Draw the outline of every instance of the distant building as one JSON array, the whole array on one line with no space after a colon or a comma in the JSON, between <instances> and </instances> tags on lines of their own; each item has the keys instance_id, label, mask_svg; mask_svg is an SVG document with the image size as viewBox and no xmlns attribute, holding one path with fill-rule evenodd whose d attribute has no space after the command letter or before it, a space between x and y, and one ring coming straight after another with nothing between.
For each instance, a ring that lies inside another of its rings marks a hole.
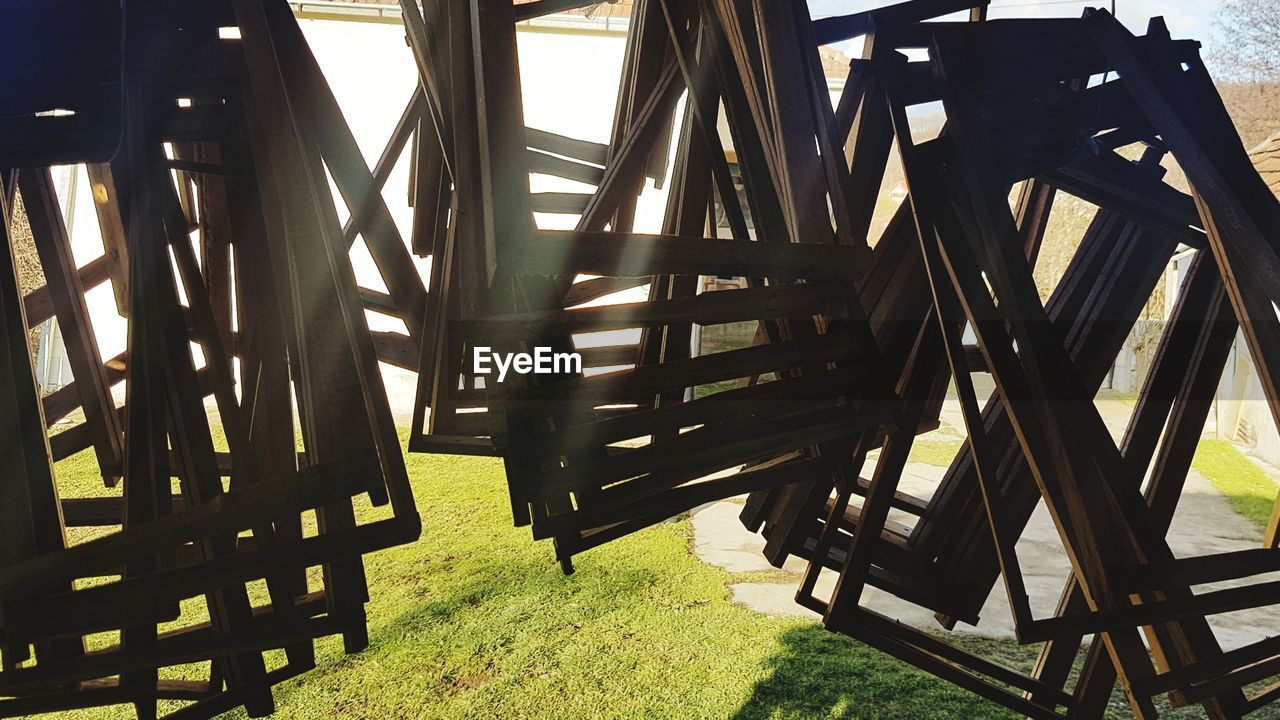
<instances>
[{"instance_id":1,"label":"distant building","mask_svg":"<svg viewBox=\"0 0 1280 720\"><path fill-rule=\"evenodd\" d=\"M1238 334L1220 385L1216 405L1217 435L1222 438L1234 440L1251 448L1254 454L1273 464L1280 465L1280 436L1252 360L1242 334ZM1274 193L1280 196L1280 132L1251 151L1250 156L1255 166Z\"/></svg>"},{"instance_id":2,"label":"distant building","mask_svg":"<svg viewBox=\"0 0 1280 720\"><path fill-rule=\"evenodd\" d=\"M1280 197L1280 133L1277 133L1261 144L1250 153L1251 158L1259 173L1275 193Z\"/></svg>"},{"instance_id":3,"label":"distant building","mask_svg":"<svg viewBox=\"0 0 1280 720\"><path fill-rule=\"evenodd\" d=\"M56 318L50 318L38 326L38 343L35 349L34 373L38 388L42 395L50 393L73 381L70 363ZM75 208L80 187L80 172L74 172L70 167L57 167L52 172L58 196L63 200L66 208ZM70 237L75 231L75 213L64 211L64 219Z\"/></svg>"}]
</instances>

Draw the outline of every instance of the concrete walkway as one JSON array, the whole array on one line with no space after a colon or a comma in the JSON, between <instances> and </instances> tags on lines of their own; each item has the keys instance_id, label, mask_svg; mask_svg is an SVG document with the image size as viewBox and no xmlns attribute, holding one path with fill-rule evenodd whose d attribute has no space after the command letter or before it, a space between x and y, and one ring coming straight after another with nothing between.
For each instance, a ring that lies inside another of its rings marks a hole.
<instances>
[{"instance_id":1,"label":"concrete walkway","mask_svg":"<svg viewBox=\"0 0 1280 720\"><path fill-rule=\"evenodd\" d=\"M761 554L763 538L744 529L738 520L741 504L730 501L708 505L693 514L694 552L702 560L735 573L768 571L773 576L761 581L738 582L730 585L735 602L769 615L817 617L794 602L795 586L806 564L792 557L781 571L769 565ZM1206 478L1192 470L1167 540L1176 556L1187 557L1260 547L1262 533L1248 520L1232 510L1229 500L1215 489ZM1070 571L1058 535L1043 504L1038 507L1017 546L1017 550L1035 617L1051 617ZM1280 608L1272 607L1213 616L1209 620L1225 650L1280 633ZM961 625L956 630L997 637L1014 637L1008 603L1002 582L997 584L982 612L978 627ZM938 628L931 612L871 587L864 592L863 604L920 628ZM908 465L900 489L921 498L930 497L946 469L915 463ZM1115 435L1122 429L1131 407L1118 401L1100 409ZM825 570L817 588L819 597L829 596L836 574ZM957 421L954 403L948 402L943 422ZM1195 588L1197 593L1243 583L1227 583ZM892 519L909 523L915 518L894 515ZM957 429L944 427L942 433L954 437Z\"/></svg>"}]
</instances>

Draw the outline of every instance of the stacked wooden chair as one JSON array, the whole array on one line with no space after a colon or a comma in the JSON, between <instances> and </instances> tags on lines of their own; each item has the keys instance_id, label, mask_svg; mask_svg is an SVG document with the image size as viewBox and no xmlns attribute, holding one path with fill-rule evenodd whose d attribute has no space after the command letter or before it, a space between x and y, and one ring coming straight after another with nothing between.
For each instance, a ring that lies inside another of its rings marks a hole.
<instances>
[{"instance_id":1,"label":"stacked wooden chair","mask_svg":"<svg viewBox=\"0 0 1280 720\"><path fill-rule=\"evenodd\" d=\"M11 47L61 46L73 67L47 66L44 53L5 54L5 97L0 294L5 351L0 374L3 450L0 469L0 716L132 703L139 717L213 717L242 705L254 717L273 712L272 687L315 666L314 639L340 635L348 653L367 646L363 554L416 539L420 525L378 368L378 346L417 360L410 334L375 345L363 309L381 299L357 287L347 249L358 232L378 262L394 310L414 333L421 329L426 293L353 140L285 2L238 1L227 3L131 3L53 4L6 3L4 34ZM101 258L77 266L50 165L86 165L104 246ZM74 382L42 398L34 382L26 333L54 316L65 342ZM115 358L102 358L84 294L109 279L128 324L128 350ZM37 288L18 287L10 229L20 206L28 222L46 284ZM85 449L94 453L107 489L59 488L53 462ZM350 206L353 231L344 236L325 169ZM126 383L122 406L111 389Z\"/></svg>"},{"instance_id":2,"label":"stacked wooden chair","mask_svg":"<svg viewBox=\"0 0 1280 720\"><path fill-rule=\"evenodd\" d=\"M440 289L429 304L428 345L422 355L410 448L414 451L493 455L483 382L470 367L472 340L459 331L462 316L474 312L480 293L470 276L459 274L475 260L463 254L477 229L466 224L475 198L459 191L455 174L468 172L456 165L476 151L474 93L467 18L464 9L431 2L421 8L406 0L402 5L408 40L421 74L420 92L427 109L416 124L410 198L415 209L413 239L414 252L432 259L430 287ZM530 173L597 187L596 193L544 192L531 194L527 204L532 211L574 221L581 230L601 230L608 224L629 224L645 177L659 178L665 173L673 110L683 89L673 64L661 71L653 65L666 46L636 41L629 43L618 117L620 135L632 128L630 143L610 146L525 127L521 165ZM647 277L571 276L563 298L566 306L582 305L647 284ZM579 349L585 368L594 369L630 364L639 350L632 338ZM570 4L533 2L515 8L512 23L568 8Z\"/></svg>"},{"instance_id":3,"label":"stacked wooden chair","mask_svg":"<svg viewBox=\"0 0 1280 720\"><path fill-rule=\"evenodd\" d=\"M1060 20L988 20L985 1L917 0L814 22L802 4L758 0L636 1L614 138L603 148L561 138L554 154L603 169L589 198L554 200L583 212L576 232L539 229L532 214L550 200L530 193L529 173L546 172L544 136L523 126L514 23L556 6L478 1L467 7L404 4L411 44L437 53L418 53L437 146L452 168L434 207L433 273L431 309L420 384L418 428L446 395L482 408L463 443L504 458L516 522L554 540L567 570L572 555L709 501L749 492L741 519L765 538L765 556L779 566L792 555L809 562L796 599L843 632L1029 717L1101 718L1118 680L1136 716L1155 718L1157 694L1177 707L1199 703L1210 717L1242 717L1280 696L1260 684L1280 672L1280 646L1272 638L1224 652L1205 617L1280 602L1265 574L1280 568L1274 526L1263 548L1203 557L1176 558L1165 539L1237 328L1243 331L1276 411L1274 376L1280 207L1252 168L1192 41L1173 41L1158 19L1138 38L1102 10ZM1196 251L1124 437L1114 442L1092 401L1180 247ZM1018 640L1043 646L1032 673L1005 668L863 605L867 585L935 613L941 630L975 623L998 581L1005 586ZM584 334L640 327L640 344L611 354L608 371L474 383L465 370L467 347L572 349ZM1072 573L1054 617L1034 617L1018 561L1016 543L1041 502L1049 509ZM898 488L916 436L936 428L949 386L959 400L967 439L931 497L914 497ZM1032 276L1058 194L1066 192L1098 208L1056 287L1043 303ZM670 118L678 134L662 235L635 235L631 204ZM703 356L689 352L689 327L744 320L759 326L753 346ZM817 46L860 37L865 45L837 102L830 102ZM870 238L871 215L896 143L909 191L880 238ZM941 102L947 122L937 137L914 136L908 107ZM648 285L647 302L582 306L602 292ZM738 201L718 126L723 112L747 202ZM698 276L743 277L744 290L697 294ZM1187 175L1189 194L1163 181L1171 162ZM717 204L733 239L713 239L712 204ZM980 398L971 374L989 373L997 390ZM836 573L834 590L819 594L822 573ZM667 92L687 97L682 118Z\"/></svg>"},{"instance_id":4,"label":"stacked wooden chair","mask_svg":"<svg viewBox=\"0 0 1280 720\"><path fill-rule=\"evenodd\" d=\"M893 17L869 17L874 50L927 49L928 61L908 64L900 54L874 67L902 157L944 357L962 407L968 440L915 524L905 531L886 521L900 477L892 439L885 445L864 499L856 506L842 489L828 502L798 601L823 613L826 624L1030 717L1101 717L1118 678L1136 717L1156 717L1153 696L1169 692L1173 706L1200 703L1211 717L1239 717L1275 700L1276 690L1245 691L1276 673L1276 645L1270 638L1224 653L1205 617L1278 602L1272 584L1258 579L1227 590L1195 590L1194 585L1255 578L1273 570L1280 559L1272 548L1177 559L1164 541L1240 318L1250 345L1258 348L1275 326L1275 315L1250 305L1271 296L1261 284L1239 288L1242 246L1266 258L1279 206L1256 176L1192 43L1173 41L1159 21L1137 39L1105 12L1091 10L1083 20L994 21L981 23L904 23ZM1091 399L1179 243L1202 251L1187 277L1122 443L1114 443ZM936 612L944 627L973 622L998 578L1005 584L1019 641L1044 645L1033 674L1014 673L866 608L859 600L868 583ZM1073 572L1054 618L1033 618L1017 558L1016 541L1039 501L1047 505ZM1054 190L1069 192L1100 208L1051 299L1042 304L1031 277L1045 208ZM906 107L941 99L948 123L938 138L914 141ZM970 379L976 358L962 342L966 326L976 335L977 368L992 375L997 390L983 408ZM1188 174L1191 197L1161 182L1159 162L1166 153ZM840 573L830 597L815 597L816 577L825 566ZM1074 689L1063 690L1085 636L1094 635ZM1019 204L1010 210L1009 188L1022 182ZM1137 146L1141 157L1129 160L1117 151Z\"/></svg>"},{"instance_id":5,"label":"stacked wooden chair","mask_svg":"<svg viewBox=\"0 0 1280 720\"><path fill-rule=\"evenodd\" d=\"M453 214L433 257L454 259L430 285L452 294L432 303L437 318L424 341L447 351L422 355L440 377L420 376L419 407L439 414L441 397L470 389L457 373L467 347L574 349L577 335L640 328L638 345L609 350L612 372L488 382L484 402L489 441L505 460L516 522L532 525L535 537L553 537L567 569L571 555L714 499L841 475L858 439L893 423L891 365L879 353L857 284L871 267L873 253L855 231L844 190L848 175L814 44L795 69L806 81L798 86L779 75L771 84L802 112L772 119L765 98L737 92L726 101L749 205L742 208L716 127L723 90L716 74L734 72L724 31L682 3L639 3L636 23L646 29L630 41L624 89L649 92L629 123L619 121L615 140L603 154L603 172L573 231L539 230L532 215L545 200L530 192L529 172L547 172L546 161L527 149L547 139L523 127L513 11L500 3L483 3L469 11L451 7L433 22L477 32L431 33L427 15L406 3L411 46L441 49L445 37L452 54L423 75L442 153L452 160ZM682 91L688 91L662 235L627 233L639 187ZM691 326L754 322L764 343L691 358ZM583 306L603 292L644 285L650 290L645 302ZM725 209L733 238L708 237L712 193ZM700 276L745 278L742 289L697 294ZM802 178L817 194L795 193L788 178ZM475 75L456 76L456 67L473 62ZM829 201L842 210L835 224L825 209ZM815 124L811 112L824 106L828 112ZM561 140L560 152L570 156L574 144ZM796 24L789 9L778 20ZM644 68L658 77L641 83ZM454 78L445 91L442 75Z\"/></svg>"},{"instance_id":6,"label":"stacked wooden chair","mask_svg":"<svg viewBox=\"0 0 1280 720\"><path fill-rule=\"evenodd\" d=\"M1157 695L1217 718L1241 718L1280 697L1280 643L1273 638L1225 650L1206 618L1280 602L1280 521L1273 520L1263 548L1179 559L1165 540L1224 366L1240 331L1280 420L1280 205L1255 173L1192 41L1174 41L1158 19L1138 38L1101 10L1070 19L989 20L983 0L914 0L815 22L803 3L768 0L635 0L610 143L589 142L525 126L517 22L590 4L581 0L400 3L420 82L371 170L284 1L68 3L6 5L0 148L0 330L0 716L130 703L140 716L209 717L243 706L254 717L273 711L272 687L315 666L314 639L339 635L350 653L366 646L364 554L414 539L421 530L378 362L419 371L410 450L501 456L515 522L551 540L566 572L575 555L716 499L745 495L742 522L762 535L769 562L807 562L796 600L842 632L1030 718L1101 718L1118 682L1136 717L1155 718ZM1179 248L1195 252L1123 438L1114 441L1092 400ZM867 606L868 585L933 613L941 630L974 623L1001 582L1019 641L1042 646L1031 673L1004 667ZM1039 505L1047 509L1072 572L1053 616L1033 614L1016 546ZM929 498L900 487L916 437L934 429L953 388L967 439ZM1046 301L1033 280L1056 197L1065 192L1098 208ZM77 262L50 167L83 165L100 222L102 256ZM582 369L496 380L473 366L474 350L581 352ZM53 317L63 334L74 382L42 397L33 379L28 330ZM126 352L105 358L91 322L87 294L108 282L129 328ZM381 193L404 152L412 159L413 233L402 238ZM840 98L831 101L818 46L863 37ZM877 238L871 218L896 144L908 192ZM54 461L92 452L103 488L59 488ZM755 330L751 343L710 353L692 347L697 329L733 323ZM666 184L666 210L658 233L638 233L638 198L650 179ZM29 226L44 285L21 287L16 271L18 215ZM947 123L935 137L919 134L907 109L940 102ZM360 287L349 258L357 241L369 249L383 286ZM574 180L591 191L531 193L537 175ZM51 64L23 60L51 42L75 49ZM370 333L367 312L398 319L404 331ZM1163 180L1171 163L1187 176L1189 194ZM705 277L735 278L736 289L703 291ZM996 391L980 397L972 374L989 374ZM409 250L432 261L424 281Z\"/></svg>"}]
</instances>

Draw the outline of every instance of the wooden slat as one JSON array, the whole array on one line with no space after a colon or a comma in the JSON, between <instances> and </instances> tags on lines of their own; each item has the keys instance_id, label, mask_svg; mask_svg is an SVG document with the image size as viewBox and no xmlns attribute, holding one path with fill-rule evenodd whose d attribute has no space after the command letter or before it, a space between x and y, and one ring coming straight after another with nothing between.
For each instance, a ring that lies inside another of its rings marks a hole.
<instances>
[{"instance_id":1,"label":"wooden slat","mask_svg":"<svg viewBox=\"0 0 1280 720\"><path fill-rule=\"evenodd\" d=\"M80 283L80 274L75 265L71 244L49 170L23 170L19 175L19 184L57 319L98 461L99 470L109 483L122 474L124 452L121 426L117 420L114 401L91 322L84 288Z\"/></svg>"},{"instance_id":2,"label":"wooden slat","mask_svg":"<svg viewBox=\"0 0 1280 720\"><path fill-rule=\"evenodd\" d=\"M590 231L560 231L542 230L535 233L519 272L523 274L558 274L574 272L620 277L634 277L655 274L680 274L731 277L769 277L781 280L804 279L851 279L861 267L862 255L853 248L809 243L785 244L737 240Z\"/></svg>"},{"instance_id":3,"label":"wooden slat","mask_svg":"<svg viewBox=\"0 0 1280 720\"><path fill-rule=\"evenodd\" d=\"M839 288L831 285L808 283L712 292L689 298L503 315L497 315L468 322L469 333L480 341L497 342L507 339L660 325L683 320L709 325L757 319L800 318L823 313Z\"/></svg>"},{"instance_id":4,"label":"wooden slat","mask_svg":"<svg viewBox=\"0 0 1280 720\"><path fill-rule=\"evenodd\" d=\"M911 0L855 14L814 20L814 33L817 44L825 45L853 38L871 32L878 26L890 27L918 22L960 11L989 5L990 0Z\"/></svg>"}]
</instances>

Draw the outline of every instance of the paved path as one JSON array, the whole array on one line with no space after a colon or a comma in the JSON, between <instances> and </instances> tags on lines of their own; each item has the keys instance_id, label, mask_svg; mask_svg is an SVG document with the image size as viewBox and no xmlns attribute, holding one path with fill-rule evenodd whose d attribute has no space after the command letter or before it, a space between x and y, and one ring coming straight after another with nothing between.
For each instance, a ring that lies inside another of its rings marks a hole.
<instances>
[{"instance_id":1,"label":"paved path","mask_svg":"<svg viewBox=\"0 0 1280 720\"><path fill-rule=\"evenodd\" d=\"M766 614L817 617L794 602L796 583L805 563L792 558L781 571L771 567L762 557L763 538L744 529L737 518L742 506L734 502L719 502L702 508L693 515L695 554L705 561L734 572L772 571L778 579L731 584L734 601ZM1260 547L1261 533L1254 524L1231 509L1230 502L1199 473L1191 471L1168 538L1175 555L1183 557ZM1043 504L1035 512L1017 547L1035 617L1051 617L1070 569L1056 531ZM1280 632L1280 608L1272 607L1213 616L1209 620L1225 649L1234 648ZM978 627L961 625L956 630L998 637L1013 637L1012 624L1003 585L999 582L983 609ZM871 587L864 593L863 604L922 628L938 627L932 613ZM921 464L909 464L900 489L921 498L930 497L945 469ZM1130 408L1117 400L1100 409L1115 435L1122 429ZM824 571L818 590L820 597L829 594L835 573ZM958 422L952 402L942 419ZM1228 583L1196 588L1197 592L1241 583ZM910 516L893 517L910 523Z\"/></svg>"}]
</instances>

